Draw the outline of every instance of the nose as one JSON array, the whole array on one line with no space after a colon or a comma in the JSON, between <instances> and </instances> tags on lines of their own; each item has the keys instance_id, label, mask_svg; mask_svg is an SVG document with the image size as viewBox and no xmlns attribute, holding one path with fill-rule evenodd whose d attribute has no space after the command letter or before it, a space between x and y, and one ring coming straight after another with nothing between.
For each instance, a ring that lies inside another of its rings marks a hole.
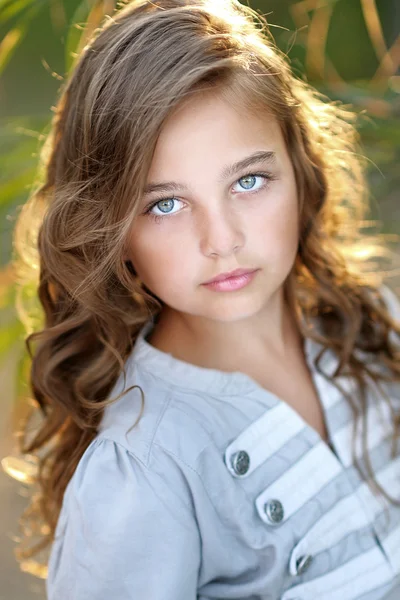
<instances>
[{"instance_id":1,"label":"nose","mask_svg":"<svg viewBox=\"0 0 400 600\"><path fill-rule=\"evenodd\" d=\"M228 256L237 249L243 246L245 238L243 227L243 223L240 222L239 216L233 213L232 208L226 205L219 207L216 205L212 210L208 210L202 213L199 219L198 227L200 244L200 248L203 254L207 256L216 254L220 256Z\"/></svg>"}]
</instances>

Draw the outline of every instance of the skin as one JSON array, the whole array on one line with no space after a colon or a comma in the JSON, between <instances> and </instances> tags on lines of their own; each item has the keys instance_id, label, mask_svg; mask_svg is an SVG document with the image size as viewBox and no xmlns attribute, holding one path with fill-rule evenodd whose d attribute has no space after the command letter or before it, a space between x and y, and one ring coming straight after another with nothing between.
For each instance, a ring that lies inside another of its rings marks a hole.
<instances>
[{"instance_id":1,"label":"skin","mask_svg":"<svg viewBox=\"0 0 400 600\"><path fill-rule=\"evenodd\" d=\"M182 360L206 367L229 371L244 370L246 364L268 365L272 378L283 361L299 362L302 340L285 303L282 286L293 266L298 248L298 201L294 171L278 124L272 116L244 114L213 92L207 91L185 100L166 120L157 142L147 182L152 183L175 181L187 186L189 191L157 192L143 198L141 209L132 226L125 260L131 260L142 282L166 304L148 342ZM224 292L210 290L201 284L217 275L241 267L260 269L252 282L240 290ZM259 162L221 181L220 175L224 167L261 150L275 152L275 163ZM148 215L142 214L151 202L164 196L176 201L160 203L151 211L162 218L158 224ZM247 177L248 173L269 172L275 180L265 181L259 177Z\"/></svg>"}]
</instances>

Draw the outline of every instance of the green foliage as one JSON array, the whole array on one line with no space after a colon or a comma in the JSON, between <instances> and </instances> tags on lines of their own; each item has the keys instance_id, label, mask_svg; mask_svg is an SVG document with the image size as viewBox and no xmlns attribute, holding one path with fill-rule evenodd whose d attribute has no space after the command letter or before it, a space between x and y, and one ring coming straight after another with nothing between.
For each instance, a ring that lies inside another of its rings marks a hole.
<instances>
[{"instance_id":1,"label":"green foliage","mask_svg":"<svg viewBox=\"0 0 400 600\"><path fill-rule=\"evenodd\" d=\"M47 124L47 119L28 116L11 119L4 117L0 120L0 160L2 167L0 174L0 221L2 228L1 235L2 245L0 249L0 268L4 269L11 257L11 238L15 215L18 206L23 204L27 198L37 175L38 155L43 137L40 132Z\"/></svg>"},{"instance_id":2,"label":"green foliage","mask_svg":"<svg viewBox=\"0 0 400 600\"><path fill-rule=\"evenodd\" d=\"M47 3L47 0L0 0L0 30L6 28L7 32L3 38L0 47L0 76L8 64L17 47L22 43L30 25L33 19Z\"/></svg>"}]
</instances>

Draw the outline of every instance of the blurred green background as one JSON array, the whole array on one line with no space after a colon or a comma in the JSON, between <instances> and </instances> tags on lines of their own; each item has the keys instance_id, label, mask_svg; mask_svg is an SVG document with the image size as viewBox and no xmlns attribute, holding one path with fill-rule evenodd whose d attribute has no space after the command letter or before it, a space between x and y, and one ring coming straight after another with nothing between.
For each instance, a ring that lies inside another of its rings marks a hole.
<instances>
[{"instance_id":1,"label":"blurred green background","mask_svg":"<svg viewBox=\"0 0 400 600\"><path fill-rule=\"evenodd\" d=\"M106 13L111 15L117 2L111 0L0 0L0 359L0 378L3 388L3 403L0 422L3 431L0 444L0 457L18 454L16 443L12 433L28 402L29 390L26 381L28 363L23 340L27 332L16 314L15 305L20 302L10 263L12 255L12 232L19 207L25 202L38 176L37 168L40 148L49 126L60 85L69 72L75 56ZM250 6L265 14L278 45L288 55L294 72L314 85L331 99L340 100L362 115L358 126L369 165L368 176L371 188L371 219L382 220L382 230L390 237L400 233L400 206L399 201L400 163L400 0L260 0L249 2ZM15 480L0 472L0 600L44 598L44 581L29 574L35 571L35 566L28 561L21 566L22 574L13 557L13 541L17 529L16 520L25 504L24 498L27 494L27 482L21 480L16 488ZM34 286L25 290L24 300L37 308Z\"/></svg>"}]
</instances>

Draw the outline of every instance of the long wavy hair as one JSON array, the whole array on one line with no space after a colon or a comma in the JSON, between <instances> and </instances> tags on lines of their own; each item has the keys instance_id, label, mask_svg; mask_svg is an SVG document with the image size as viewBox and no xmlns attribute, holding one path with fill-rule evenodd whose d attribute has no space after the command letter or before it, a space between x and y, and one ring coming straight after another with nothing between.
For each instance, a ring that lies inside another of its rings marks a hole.
<instances>
[{"instance_id":1,"label":"long wavy hair","mask_svg":"<svg viewBox=\"0 0 400 600\"><path fill-rule=\"evenodd\" d=\"M294 168L298 192L300 225L298 253L285 287L301 333L324 345L314 364L319 371L323 353L332 349L340 360L332 381L345 372L356 378L360 394L347 398L354 410L354 433L358 418L365 424L367 378L377 381L399 381L400 359L393 337L400 335L399 323L392 317L381 291L383 276L370 257L385 253L382 234L365 234L368 200L364 160L360 154L355 112L328 99L292 72L286 55L277 48L264 16L234 0L134 0L120 6L111 19L107 17L78 56L71 74L62 86L49 133L41 151L42 180L23 205L15 229L14 245L18 252L14 261L18 273L30 269L36 279L35 291L44 314L43 327L24 338L31 361L29 376L34 414L40 415L40 423L27 441L30 416L19 431L21 452L37 457L37 490L20 521L42 536L38 545L15 552L19 559L30 557L52 542L66 487L87 446L96 437L105 407L120 397L110 399L110 393L121 372L126 376L124 364L145 321L160 313L164 303L139 281L133 263L123 259L130 230L136 216L158 136L166 118L189 95L212 89L245 111L274 116L278 120ZM386 368L378 372L360 358L360 351L377 357ZM399 419L392 408L394 442L399 434ZM397 502L375 481L376 488L393 502ZM321 324L316 330L311 325L311 317ZM366 460L369 476L373 477L370 462ZM366 478L356 457L357 468ZM368 452L364 434L363 449Z\"/></svg>"}]
</instances>

